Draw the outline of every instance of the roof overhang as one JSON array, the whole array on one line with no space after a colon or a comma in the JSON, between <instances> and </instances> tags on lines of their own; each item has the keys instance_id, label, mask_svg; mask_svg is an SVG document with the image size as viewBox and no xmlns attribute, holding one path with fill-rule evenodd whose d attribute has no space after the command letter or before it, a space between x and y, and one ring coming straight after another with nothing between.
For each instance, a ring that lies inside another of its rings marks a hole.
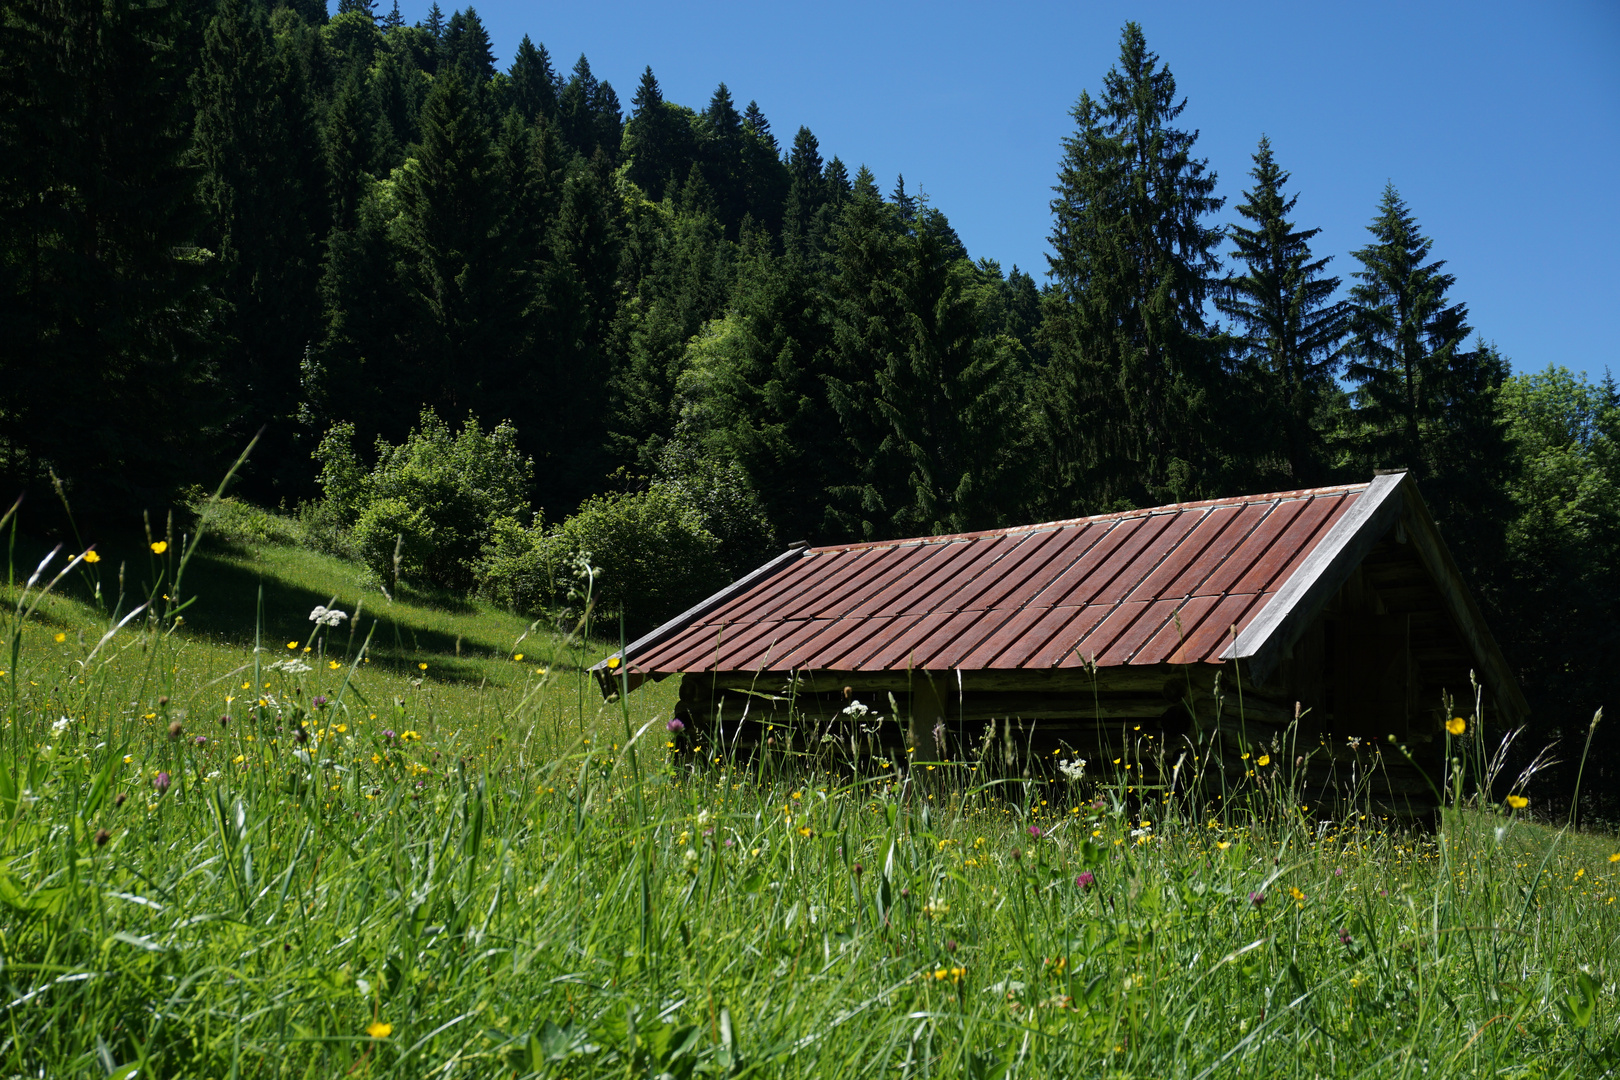
<instances>
[{"instance_id":1,"label":"roof overhang","mask_svg":"<svg viewBox=\"0 0 1620 1080\"><path fill-rule=\"evenodd\" d=\"M1392 532L1410 544L1436 585L1451 620L1473 656L1476 670L1510 724L1522 720L1530 711L1527 703L1411 476L1406 470L1378 474L1365 492L1223 654L1222 660L1241 661L1255 683L1265 682L1304 633L1310 623L1380 541Z\"/></svg>"}]
</instances>

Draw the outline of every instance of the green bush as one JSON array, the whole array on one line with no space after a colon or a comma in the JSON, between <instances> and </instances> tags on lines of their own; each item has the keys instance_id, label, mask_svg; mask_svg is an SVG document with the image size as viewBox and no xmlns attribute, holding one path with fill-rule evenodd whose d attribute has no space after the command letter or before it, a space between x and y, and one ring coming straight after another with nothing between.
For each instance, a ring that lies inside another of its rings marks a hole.
<instances>
[{"instance_id":1,"label":"green bush","mask_svg":"<svg viewBox=\"0 0 1620 1080\"><path fill-rule=\"evenodd\" d=\"M530 613L562 603L567 594L572 569L561 555L561 545L551 540L538 517L529 528L510 516L496 521L476 567L479 590L485 597L509 608Z\"/></svg>"},{"instance_id":2,"label":"green bush","mask_svg":"<svg viewBox=\"0 0 1620 1080\"><path fill-rule=\"evenodd\" d=\"M328 510L349 522L353 545L368 569L390 585L398 579L447 589L468 590L475 584L478 559L502 518L516 519L527 510L526 491L532 479L533 462L518 453L515 428L504 421L486 434L471 415L457 434L431 410L424 410L416 428L399 447L378 439L376 464L367 472L353 446L353 425L337 424L326 434L316 452Z\"/></svg>"}]
</instances>

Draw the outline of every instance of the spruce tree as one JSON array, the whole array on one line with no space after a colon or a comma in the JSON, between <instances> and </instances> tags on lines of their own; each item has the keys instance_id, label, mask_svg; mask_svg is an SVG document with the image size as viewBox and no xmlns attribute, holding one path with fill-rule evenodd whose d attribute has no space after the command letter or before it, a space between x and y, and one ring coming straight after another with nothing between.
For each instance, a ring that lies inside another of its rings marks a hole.
<instances>
[{"instance_id":1,"label":"spruce tree","mask_svg":"<svg viewBox=\"0 0 1620 1080\"><path fill-rule=\"evenodd\" d=\"M481 91L495 75L496 67L491 41L475 9L469 5L465 10L454 12L446 26L442 39L442 49L445 63L460 70L469 87Z\"/></svg>"},{"instance_id":2,"label":"spruce tree","mask_svg":"<svg viewBox=\"0 0 1620 1080\"><path fill-rule=\"evenodd\" d=\"M436 0L434 0L423 23L418 24L437 42L443 37L445 29L445 20L441 9Z\"/></svg>"},{"instance_id":3,"label":"spruce tree","mask_svg":"<svg viewBox=\"0 0 1620 1080\"><path fill-rule=\"evenodd\" d=\"M331 159L344 167L355 148L361 156L336 187L329 188L327 164L297 52L272 43L262 8L245 0L222 0L205 33L203 55L191 89L197 110L194 155L202 170L201 198L209 217L206 245L217 254L219 289L227 305L222 359L239 404L236 430L243 439L267 423L265 454L253 464L249 477L296 487L302 481L287 450L294 435L302 353L318 332L321 251L335 198L350 216L365 183L374 119L361 75L349 86L336 121L343 130ZM283 476L267 475L276 464L290 468ZM271 490L257 485L251 492L264 498Z\"/></svg>"},{"instance_id":4,"label":"spruce tree","mask_svg":"<svg viewBox=\"0 0 1620 1080\"><path fill-rule=\"evenodd\" d=\"M437 79L421 114L422 140L414 152L415 166L404 173L398 186L408 279L420 306L415 352L419 363L420 394L409 407L427 403L447 414L461 414L473 406L485 362L499 349L499 273L503 262L499 239L501 208L488 128L459 67L450 67Z\"/></svg>"},{"instance_id":5,"label":"spruce tree","mask_svg":"<svg viewBox=\"0 0 1620 1080\"><path fill-rule=\"evenodd\" d=\"M1430 261L1434 241L1422 234L1414 216L1391 183L1381 197L1378 213L1369 227L1374 243L1352 253L1361 264L1350 297L1352 303L1349 378L1356 385L1353 443L1362 467L1403 467L1413 469L1424 486L1425 495L1466 569L1500 566L1503 475L1508 465L1503 421L1492 404L1507 372L1506 362L1488 345L1466 348L1468 310L1447 296L1455 281L1442 260Z\"/></svg>"},{"instance_id":6,"label":"spruce tree","mask_svg":"<svg viewBox=\"0 0 1620 1080\"><path fill-rule=\"evenodd\" d=\"M553 118L557 110L557 79L544 46L536 46L526 34L520 43L509 72L513 104L528 122L532 122L538 117Z\"/></svg>"},{"instance_id":7,"label":"spruce tree","mask_svg":"<svg viewBox=\"0 0 1620 1080\"><path fill-rule=\"evenodd\" d=\"M229 415L212 362L211 304L204 287L195 170L184 161L189 139L185 58L174 48L186 32L182 7L124 2L88 4L52 0L4 0L0 7L0 222L0 309L7 331L0 339L0 442L7 479L20 485L44 482L47 468L63 478L79 514L116 513L121 522L132 509L161 507L183 484L205 481L226 451L219 427Z\"/></svg>"},{"instance_id":8,"label":"spruce tree","mask_svg":"<svg viewBox=\"0 0 1620 1080\"><path fill-rule=\"evenodd\" d=\"M649 65L644 71L632 102L633 113L625 128L624 149L628 157L629 178L654 201L661 200L670 186L684 178L690 171L696 155L696 144L692 136L691 113L665 100L657 80Z\"/></svg>"},{"instance_id":9,"label":"spruce tree","mask_svg":"<svg viewBox=\"0 0 1620 1080\"><path fill-rule=\"evenodd\" d=\"M728 87L722 82L718 86L702 116L702 139L701 150L705 179L716 198L721 219L726 226L728 235L734 237L746 209L744 148L745 137L741 115L736 108Z\"/></svg>"},{"instance_id":10,"label":"spruce tree","mask_svg":"<svg viewBox=\"0 0 1620 1080\"><path fill-rule=\"evenodd\" d=\"M324 137L332 224L339 229L353 228L357 220L359 206L370 186L377 156L379 127L383 122L361 66L355 63L349 67L329 108Z\"/></svg>"},{"instance_id":11,"label":"spruce tree","mask_svg":"<svg viewBox=\"0 0 1620 1080\"><path fill-rule=\"evenodd\" d=\"M1309 243L1321 230L1296 228L1289 218L1299 197L1282 193L1290 176L1276 164L1268 138L1262 137L1254 157L1253 186L1236 209L1253 226L1233 225L1228 230L1247 273L1227 278L1225 291L1215 294L1215 305L1243 330L1238 342L1256 369L1258 404L1252 430L1265 439L1286 464L1285 482L1305 487L1324 482L1328 473L1327 450L1319 420L1329 398L1336 396L1340 344L1348 329L1349 304L1331 301L1340 284L1338 277L1323 275L1330 258L1313 259Z\"/></svg>"},{"instance_id":12,"label":"spruce tree","mask_svg":"<svg viewBox=\"0 0 1620 1080\"><path fill-rule=\"evenodd\" d=\"M1172 126L1184 107L1170 72L1146 46L1140 27L1129 22L1122 33L1119 63L1106 75L1101 99L1083 92L1072 111L1077 130L1063 140L1064 154L1052 207L1055 217L1043 343L1051 359L1041 383L1049 513L1092 511L1120 504L1150 504L1189 498L1224 487L1220 397L1228 390L1220 358L1226 343L1205 324L1204 304L1214 286L1220 230L1203 222L1222 205L1206 162L1191 156L1197 134Z\"/></svg>"},{"instance_id":13,"label":"spruce tree","mask_svg":"<svg viewBox=\"0 0 1620 1080\"><path fill-rule=\"evenodd\" d=\"M393 0L391 11L381 20L381 26L385 33L390 33L400 28L405 24L399 8L398 0Z\"/></svg>"}]
</instances>

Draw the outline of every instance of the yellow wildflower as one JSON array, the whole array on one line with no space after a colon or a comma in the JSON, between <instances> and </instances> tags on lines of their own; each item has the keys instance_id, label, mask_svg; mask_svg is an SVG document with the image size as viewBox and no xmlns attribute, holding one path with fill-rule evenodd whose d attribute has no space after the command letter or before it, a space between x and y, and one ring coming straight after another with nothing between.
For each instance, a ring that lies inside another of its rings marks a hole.
<instances>
[{"instance_id":1,"label":"yellow wildflower","mask_svg":"<svg viewBox=\"0 0 1620 1080\"><path fill-rule=\"evenodd\" d=\"M428 664L425 662L419 662L417 666L420 670L425 672L428 668Z\"/></svg>"},{"instance_id":2,"label":"yellow wildflower","mask_svg":"<svg viewBox=\"0 0 1620 1080\"><path fill-rule=\"evenodd\" d=\"M298 648L298 641L289 641L286 646L289 650L293 650Z\"/></svg>"},{"instance_id":3,"label":"yellow wildflower","mask_svg":"<svg viewBox=\"0 0 1620 1080\"><path fill-rule=\"evenodd\" d=\"M329 670L337 670L342 666L337 660L329 660L328 664Z\"/></svg>"},{"instance_id":4,"label":"yellow wildflower","mask_svg":"<svg viewBox=\"0 0 1620 1080\"><path fill-rule=\"evenodd\" d=\"M514 661L522 661L524 657L523 653L519 652L514 655Z\"/></svg>"},{"instance_id":5,"label":"yellow wildflower","mask_svg":"<svg viewBox=\"0 0 1620 1080\"><path fill-rule=\"evenodd\" d=\"M616 670L620 665L621 661L619 656L615 655L608 658L606 665L609 670Z\"/></svg>"},{"instance_id":6,"label":"yellow wildflower","mask_svg":"<svg viewBox=\"0 0 1620 1080\"><path fill-rule=\"evenodd\" d=\"M1611 855L1607 858L1610 863L1620 863L1620 853L1616 853Z\"/></svg>"},{"instance_id":7,"label":"yellow wildflower","mask_svg":"<svg viewBox=\"0 0 1620 1080\"><path fill-rule=\"evenodd\" d=\"M392 1025L381 1021L374 1021L370 1024L366 1026L365 1032L372 1038L379 1039L388 1037L392 1031Z\"/></svg>"},{"instance_id":8,"label":"yellow wildflower","mask_svg":"<svg viewBox=\"0 0 1620 1080\"><path fill-rule=\"evenodd\" d=\"M1466 720L1461 717L1454 717L1447 722L1446 727L1447 732L1453 736L1460 736L1465 733L1467 726Z\"/></svg>"},{"instance_id":9,"label":"yellow wildflower","mask_svg":"<svg viewBox=\"0 0 1620 1080\"><path fill-rule=\"evenodd\" d=\"M1262 754L1257 761L1257 765L1260 767L1264 767L1270 765L1270 757L1266 754Z\"/></svg>"},{"instance_id":10,"label":"yellow wildflower","mask_svg":"<svg viewBox=\"0 0 1620 1080\"><path fill-rule=\"evenodd\" d=\"M1505 799L1509 807L1516 810L1525 808L1528 804L1528 798L1517 795L1510 795Z\"/></svg>"},{"instance_id":11,"label":"yellow wildflower","mask_svg":"<svg viewBox=\"0 0 1620 1080\"><path fill-rule=\"evenodd\" d=\"M167 550L168 546L167 541L157 541L150 545L151 551L155 554L162 554Z\"/></svg>"},{"instance_id":12,"label":"yellow wildflower","mask_svg":"<svg viewBox=\"0 0 1620 1080\"><path fill-rule=\"evenodd\" d=\"M54 635L54 641L59 644L64 643L66 639L66 634L62 632L59 632Z\"/></svg>"},{"instance_id":13,"label":"yellow wildflower","mask_svg":"<svg viewBox=\"0 0 1620 1080\"><path fill-rule=\"evenodd\" d=\"M99 562L101 557L95 550L87 550L83 556L83 561L90 564L94 564Z\"/></svg>"}]
</instances>

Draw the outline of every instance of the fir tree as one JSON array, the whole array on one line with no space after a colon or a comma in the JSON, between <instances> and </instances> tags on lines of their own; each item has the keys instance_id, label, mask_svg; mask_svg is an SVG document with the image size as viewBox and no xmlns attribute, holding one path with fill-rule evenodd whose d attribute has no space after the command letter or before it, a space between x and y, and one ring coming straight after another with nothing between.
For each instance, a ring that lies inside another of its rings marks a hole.
<instances>
[{"instance_id":1,"label":"fir tree","mask_svg":"<svg viewBox=\"0 0 1620 1080\"><path fill-rule=\"evenodd\" d=\"M359 204L369 189L377 155L376 141L382 120L361 68L357 63L349 68L330 107L325 132L326 161L332 223L336 228L351 229L357 221Z\"/></svg>"},{"instance_id":2,"label":"fir tree","mask_svg":"<svg viewBox=\"0 0 1620 1080\"><path fill-rule=\"evenodd\" d=\"M1410 467L1424 484L1425 495L1466 569L1500 566L1503 521L1508 517L1500 501L1507 458L1503 420L1497 416L1492 401L1507 372L1506 362L1488 345L1466 349L1468 309L1446 295L1455 282L1442 260L1429 261L1434 242L1422 234L1413 215L1392 184L1385 187L1377 215L1369 227L1374 243L1352 253L1361 264L1350 297L1352 303L1349 378L1355 385L1356 444L1363 467Z\"/></svg>"},{"instance_id":3,"label":"fir tree","mask_svg":"<svg viewBox=\"0 0 1620 1080\"><path fill-rule=\"evenodd\" d=\"M1127 503L1142 505L1184 499L1222 486L1223 457L1217 396L1227 390L1220 359L1226 343L1206 326L1203 311L1213 285L1220 231L1203 221L1223 203L1213 195L1215 176L1191 153L1197 134L1173 127L1186 102L1177 99L1174 78L1147 48L1139 26L1129 22L1122 35L1119 63L1106 75L1101 99L1082 93L1072 112L1077 130L1064 139L1049 260L1053 287L1047 297L1044 342L1051 358L1043 381L1043 436L1051 472L1044 486L1056 500L1047 512L1070 513Z\"/></svg>"},{"instance_id":4,"label":"fir tree","mask_svg":"<svg viewBox=\"0 0 1620 1080\"><path fill-rule=\"evenodd\" d=\"M217 253L221 293L230 306L225 318L225 366L242 407L237 428L245 436L269 422L266 464L284 461L299 397L299 361L317 331L321 249L330 218L326 162L296 52L274 47L261 7L243 0L222 0L205 33L203 55L192 89L197 111L194 153L203 170L201 197L211 220L206 245ZM339 124L357 121L361 130L342 136L350 145L358 138L362 158L369 156L371 129L363 80L351 88ZM343 204L351 210L369 162L361 159L344 179ZM297 486L290 474L280 481Z\"/></svg>"},{"instance_id":5,"label":"fir tree","mask_svg":"<svg viewBox=\"0 0 1620 1080\"><path fill-rule=\"evenodd\" d=\"M527 121L533 122L537 117L553 118L557 111L557 78L544 45L536 47L526 34L520 43L509 73L513 104Z\"/></svg>"},{"instance_id":6,"label":"fir tree","mask_svg":"<svg viewBox=\"0 0 1620 1080\"><path fill-rule=\"evenodd\" d=\"M1251 175L1256 183L1236 209L1253 226L1232 225L1228 232L1248 273L1228 278L1224 292L1215 295L1216 306L1244 329L1241 344L1259 368L1258 399L1268 407L1257 417L1252 430L1282 437L1276 444L1288 466L1285 481L1300 486L1317 485L1327 477L1326 447L1317 422L1328 398L1335 394L1340 343L1348 329L1349 304L1331 301L1340 284L1338 277L1323 276L1329 258L1313 259L1309 243L1321 230L1299 230L1288 219L1299 197L1282 194L1289 177L1274 161L1269 140L1262 136Z\"/></svg>"},{"instance_id":7,"label":"fir tree","mask_svg":"<svg viewBox=\"0 0 1620 1080\"><path fill-rule=\"evenodd\" d=\"M415 352L419 358L420 397L414 398L410 408L424 402L448 414L467 412L476 397L482 366L499 346L500 328L488 319L499 293L497 278L503 260L499 242L500 204L488 129L459 68L451 67L437 79L421 114L422 140L415 152L416 166L404 174L398 187L408 278L421 309Z\"/></svg>"},{"instance_id":8,"label":"fir tree","mask_svg":"<svg viewBox=\"0 0 1620 1080\"><path fill-rule=\"evenodd\" d=\"M404 21L399 8L398 0L393 0L391 10L383 19L381 25L385 33L391 33L404 25Z\"/></svg>"},{"instance_id":9,"label":"fir tree","mask_svg":"<svg viewBox=\"0 0 1620 1080\"><path fill-rule=\"evenodd\" d=\"M496 66L490 38L474 8L470 5L463 11L457 11L451 16L442 36L441 48L445 64L460 70L470 88L481 90L495 74Z\"/></svg>"},{"instance_id":10,"label":"fir tree","mask_svg":"<svg viewBox=\"0 0 1620 1080\"><path fill-rule=\"evenodd\" d=\"M376 21L375 0L339 0L338 9L338 14L357 13L362 15L371 20ZM397 15L397 0L396 0L395 9Z\"/></svg>"},{"instance_id":11,"label":"fir tree","mask_svg":"<svg viewBox=\"0 0 1620 1080\"><path fill-rule=\"evenodd\" d=\"M747 211L744 153L745 138L742 119L724 82L718 86L702 116L702 142L701 149L705 178L717 201L720 216L730 236L735 236L743 215Z\"/></svg>"},{"instance_id":12,"label":"fir tree","mask_svg":"<svg viewBox=\"0 0 1620 1080\"><path fill-rule=\"evenodd\" d=\"M696 151L689 111L665 101L657 80L649 66L644 71L632 103L634 112L625 129L623 144L629 161L629 176L652 200L661 200L672 182L686 176L692 167Z\"/></svg>"},{"instance_id":13,"label":"fir tree","mask_svg":"<svg viewBox=\"0 0 1620 1080\"><path fill-rule=\"evenodd\" d=\"M443 38L445 30L445 20L441 9L436 0L430 6L425 22L417 24L427 31L434 41L438 42Z\"/></svg>"},{"instance_id":14,"label":"fir tree","mask_svg":"<svg viewBox=\"0 0 1620 1080\"><path fill-rule=\"evenodd\" d=\"M65 3L57 0L6 0L0 8L0 203L0 313L8 330L0 339L0 435L7 477L18 485L42 482L48 468L65 480L79 514L116 511L121 521L134 508L162 505L183 484L202 481L219 466L221 417L228 413L211 362L210 306L196 253L200 233L195 172L183 159L189 141L185 58L174 50L186 30L180 5Z\"/></svg>"},{"instance_id":15,"label":"fir tree","mask_svg":"<svg viewBox=\"0 0 1620 1080\"><path fill-rule=\"evenodd\" d=\"M779 145L771 131L769 122L756 102L751 99L744 113L744 130L755 137L774 154L779 153Z\"/></svg>"},{"instance_id":16,"label":"fir tree","mask_svg":"<svg viewBox=\"0 0 1620 1080\"><path fill-rule=\"evenodd\" d=\"M889 202L895 207L898 217L901 222L909 225L915 218L917 210L917 201L906 192L903 174L899 174L897 180L895 188L889 197Z\"/></svg>"}]
</instances>

